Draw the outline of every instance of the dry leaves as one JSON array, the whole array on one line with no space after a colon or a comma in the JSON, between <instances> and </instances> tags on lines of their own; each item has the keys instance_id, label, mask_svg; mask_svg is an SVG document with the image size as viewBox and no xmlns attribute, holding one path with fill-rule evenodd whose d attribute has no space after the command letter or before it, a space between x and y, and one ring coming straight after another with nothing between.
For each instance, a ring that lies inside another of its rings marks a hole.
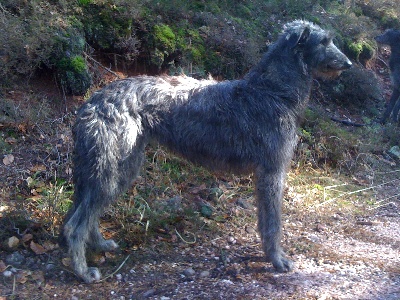
<instances>
[{"instance_id":1,"label":"dry leaves","mask_svg":"<svg viewBox=\"0 0 400 300\"><path fill-rule=\"evenodd\" d=\"M7 268L7 265L2 261L4 260L0 260L0 272L4 272Z\"/></svg>"},{"instance_id":2,"label":"dry leaves","mask_svg":"<svg viewBox=\"0 0 400 300\"><path fill-rule=\"evenodd\" d=\"M36 254L39 255L47 252L47 251L44 247L39 244L38 244L33 241L31 241L30 246L31 250Z\"/></svg>"},{"instance_id":3,"label":"dry leaves","mask_svg":"<svg viewBox=\"0 0 400 300\"><path fill-rule=\"evenodd\" d=\"M14 156L11 154L7 154L3 159L3 164L7 166L12 164L14 161Z\"/></svg>"}]
</instances>

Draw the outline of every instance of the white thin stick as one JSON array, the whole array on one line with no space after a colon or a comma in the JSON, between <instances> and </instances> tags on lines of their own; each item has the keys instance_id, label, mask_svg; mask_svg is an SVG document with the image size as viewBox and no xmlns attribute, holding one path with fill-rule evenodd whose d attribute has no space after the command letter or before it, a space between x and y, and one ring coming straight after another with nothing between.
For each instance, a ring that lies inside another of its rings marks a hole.
<instances>
[{"instance_id":1,"label":"white thin stick","mask_svg":"<svg viewBox=\"0 0 400 300\"><path fill-rule=\"evenodd\" d=\"M105 277L98 281L99 282L105 281L107 279L111 277L119 271L129 258L131 254L129 254L117 269L113 272Z\"/></svg>"},{"instance_id":2,"label":"white thin stick","mask_svg":"<svg viewBox=\"0 0 400 300\"><path fill-rule=\"evenodd\" d=\"M195 234L191 233L194 237L194 241L190 242L191 241L186 241L179 233L175 227L175 231L176 233L183 242L187 244L195 244L196 242L196 238Z\"/></svg>"},{"instance_id":3,"label":"white thin stick","mask_svg":"<svg viewBox=\"0 0 400 300\"><path fill-rule=\"evenodd\" d=\"M396 181L399 181L400 179L396 179L377 185L350 192L347 192L340 195L329 200L327 200L319 204L315 205L315 207L319 207L331 202L332 202L344 196L350 195L369 190L385 185ZM325 192L325 188L324 190L324 201L326 196ZM345 185L347 184L342 184Z\"/></svg>"}]
</instances>

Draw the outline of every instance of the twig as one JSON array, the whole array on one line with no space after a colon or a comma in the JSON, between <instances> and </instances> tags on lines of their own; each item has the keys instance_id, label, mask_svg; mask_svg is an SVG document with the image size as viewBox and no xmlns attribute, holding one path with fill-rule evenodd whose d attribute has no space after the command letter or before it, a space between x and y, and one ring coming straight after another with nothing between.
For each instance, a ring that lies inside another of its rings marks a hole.
<instances>
[{"instance_id":1,"label":"twig","mask_svg":"<svg viewBox=\"0 0 400 300\"><path fill-rule=\"evenodd\" d=\"M114 72L110 69L104 66L99 62L97 61L92 57L85 52L83 52L84 56L91 61L105 70L110 73L117 77L118 79L122 79L121 78L118 74Z\"/></svg>"},{"instance_id":2,"label":"twig","mask_svg":"<svg viewBox=\"0 0 400 300\"><path fill-rule=\"evenodd\" d=\"M377 55L377 59L385 65L388 70L389 68L389 67L385 60L378 56Z\"/></svg>"},{"instance_id":3,"label":"twig","mask_svg":"<svg viewBox=\"0 0 400 300\"><path fill-rule=\"evenodd\" d=\"M374 172L377 174L389 174L393 173L400 172L400 169L396 170L382 172Z\"/></svg>"},{"instance_id":4,"label":"twig","mask_svg":"<svg viewBox=\"0 0 400 300\"><path fill-rule=\"evenodd\" d=\"M111 277L119 271L129 258L130 256L130 254L129 254L117 269L113 272L97 282L100 282L105 281L107 279Z\"/></svg>"},{"instance_id":5,"label":"twig","mask_svg":"<svg viewBox=\"0 0 400 300\"><path fill-rule=\"evenodd\" d=\"M196 242L196 238L195 234L191 233L194 237L194 241L190 242L185 240L179 233L175 227L175 231L176 233L183 242L187 244L195 244Z\"/></svg>"},{"instance_id":6,"label":"twig","mask_svg":"<svg viewBox=\"0 0 400 300\"><path fill-rule=\"evenodd\" d=\"M350 121L344 120L340 120L333 117L331 117L331 120L335 122L341 123L348 126L361 127L366 126L366 124L355 123Z\"/></svg>"},{"instance_id":7,"label":"twig","mask_svg":"<svg viewBox=\"0 0 400 300\"><path fill-rule=\"evenodd\" d=\"M344 196L346 196L354 194L361 192L379 187L396 181L400 180L400 179L396 179L377 185L366 188L360 189L355 191L349 192L344 193L340 195L329 200L327 200L319 204L315 205L315 207L319 207L331 202L332 202ZM337 186L329 186L331 187L324 188L324 200L325 198L325 190L329 188L335 187ZM345 185L347 184L342 184Z\"/></svg>"}]
</instances>

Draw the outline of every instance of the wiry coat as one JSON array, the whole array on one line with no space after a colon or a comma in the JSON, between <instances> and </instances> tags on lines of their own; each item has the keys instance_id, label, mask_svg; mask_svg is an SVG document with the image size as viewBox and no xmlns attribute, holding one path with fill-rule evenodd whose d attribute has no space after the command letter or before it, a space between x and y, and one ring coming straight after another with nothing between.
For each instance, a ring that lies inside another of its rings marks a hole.
<instances>
[{"instance_id":1,"label":"wiry coat","mask_svg":"<svg viewBox=\"0 0 400 300\"><path fill-rule=\"evenodd\" d=\"M334 46L330 35L317 26L303 21L296 21L286 25L285 30L258 64L241 80L218 82L207 80L200 81L187 77L159 77L141 76L117 81L97 92L80 108L74 129L75 145L74 165L75 202L66 219L63 231L72 259L74 272L87 282L97 281L101 276L97 268L87 268L85 256L85 245L102 250L112 250L118 246L111 240L104 240L98 228L98 219L104 208L129 186L136 176L143 159L145 145L151 140L155 140L189 160L211 169L244 173L254 172L256 177L259 227L267 260L271 262L278 271L289 271L292 267L292 262L286 258L280 247L281 215L281 202L286 172L297 141L296 131L299 119L307 103L314 74L332 78L351 66L350 61Z\"/></svg>"}]
</instances>

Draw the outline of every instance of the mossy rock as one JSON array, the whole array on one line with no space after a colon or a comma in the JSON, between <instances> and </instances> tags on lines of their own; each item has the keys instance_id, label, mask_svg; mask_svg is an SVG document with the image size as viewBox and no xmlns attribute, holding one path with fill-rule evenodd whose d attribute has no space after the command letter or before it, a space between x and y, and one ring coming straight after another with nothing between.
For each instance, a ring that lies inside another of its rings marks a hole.
<instances>
[{"instance_id":1,"label":"mossy rock","mask_svg":"<svg viewBox=\"0 0 400 300\"><path fill-rule=\"evenodd\" d=\"M345 51L349 58L359 62L365 63L367 61L371 59L375 56L375 51L373 46L373 42L372 42L368 40L358 41L352 41L347 39L346 41L345 39Z\"/></svg>"}]
</instances>

